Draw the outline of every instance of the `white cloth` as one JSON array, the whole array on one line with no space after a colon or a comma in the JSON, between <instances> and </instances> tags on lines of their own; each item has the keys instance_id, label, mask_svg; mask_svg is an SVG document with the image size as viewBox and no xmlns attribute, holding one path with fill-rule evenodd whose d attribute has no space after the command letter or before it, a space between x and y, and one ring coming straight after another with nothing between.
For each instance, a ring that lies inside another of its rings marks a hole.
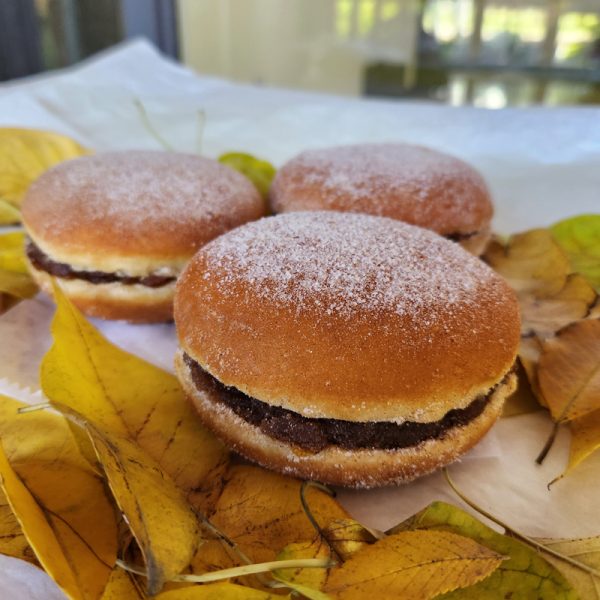
<instances>
[{"instance_id":1,"label":"white cloth","mask_svg":"<svg viewBox=\"0 0 600 600\"><path fill-rule=\"evenodd\" d=\"M360 141L398 140L428 145L454 154L474 164L489 182L496 204L495 230L508 233L545 225L570 215L598 211L600 183L600 110L595 108L534 108L491 111L469 108L453 108L426 103L350 99L233 84L223 80L198 76L161 56L147 42L137 41L120 46L75 68L21 82L0 86L0 124L50 129L68 134L95 150L159 147L143 126L133 100L142 100L154 124L177 150L193 151L197 148L196 119L199 108L207 113L201 151L209 157L230 150L246 151L266 158L278 165L305 148ZM568 433L563 430L542 468L533 463L550 430L550 421L541 413L501 420L481 445L451 469L459 486L474 500L524 533L536 536L577 537L600 534L600 454L596 455L549 491L545 485L564 469L568 453ZM50 342L48 327L54 309L48 299L41 297L22 303L0 319L0 392L39 402L38 365ZM341 491L340 500L360 521L384 530L437 499L460 504L438 473L405 486L365 492ZM110 339L139 355L170 370L176 341L172 325L144 326L96 322ZM0 587L18 584L8 560L0 562ZM24 588L22 598L34 598L33 592Z\"/></svg>"}]
</instances>

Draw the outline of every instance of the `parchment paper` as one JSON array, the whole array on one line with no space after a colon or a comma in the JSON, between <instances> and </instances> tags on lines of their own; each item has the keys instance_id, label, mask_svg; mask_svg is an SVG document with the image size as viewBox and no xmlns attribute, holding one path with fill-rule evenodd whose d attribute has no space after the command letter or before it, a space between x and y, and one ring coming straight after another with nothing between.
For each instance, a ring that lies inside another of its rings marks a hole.
<instances>
[{"instance_id":1,"label":"parchment paper","mask_svg":"<svg viewBox=\"0 0 600 600\"><path fill-rule=\"evenodd\" d=\"M144 128L133 101L141 98L153 123L178 151L198 150L197 114L200 109L207 115L200 150L209 157L228 150L247 151L268 159L278 165L304 148L360 141L406 141L428 145L464 158L480 170L490 186L496 203L495 230L505 234L548 224L570 215L600 211L600 110L595 108L538 108L491 111L469 108L453 108L426 103L362 100L238 85L213 78L201 77L159 55L147 42L135 41L112 50L77 68L0 87L0 125L46 128L69 134L95 150L160 147ZM530 536L577 537L600 534L600 453L589 460L549 491L545 485L565 468L568 451L568 433L563 430L542 468L533 463L549 432L550 424L543 412L501 420L483 442L451 470L458 484L474 501ZM0 392L31 402L40 401L38 369L41 358L50 345L49 323L53 313L52 302L41 295L0 316ZM357 519L384 530L437 499L461 504L438 473L405 486L365 492L340 491L339 499ZM173 325L141 326L95 321L104 333L117 344L170 371L176 342ZM0 558L0 597L41 598L62 597L45 576L14 567L16 561Z\"/></svg>"}]
</instances>

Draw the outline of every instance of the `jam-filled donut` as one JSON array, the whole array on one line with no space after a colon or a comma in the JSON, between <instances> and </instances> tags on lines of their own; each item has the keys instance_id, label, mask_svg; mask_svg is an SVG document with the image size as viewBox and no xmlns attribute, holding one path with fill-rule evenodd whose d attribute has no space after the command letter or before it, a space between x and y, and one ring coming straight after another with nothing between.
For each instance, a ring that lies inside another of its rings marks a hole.
<instances>
[{"instance_id":1,"label":"jam-filled donut","mask_svg":"<svg viewBox=\"0 0 600 600\"><path fill-rule=\"evenodd\" d=\"M505 398L514 390L515 376L512 370L519 342L519 312L515 295L506 282L475 256L430 231L387 218L358 214L325 211L282 214L245 225L208 243L191 260L177 283L174 314L180 346L176 360L177 375L206 425L238 452L268 468L308 479L355 487L371 487L407 481L450 463L478 442L499 416Z\"/></svg>"},{"instance_id":2,"label":"jam-filled donut","mask_svg":"<svg viewBox=\"0 0 600 600\"><path fill-rule=\"evenodd\" d=\"M271 201L274 213L309 210L332 210L364 213L388 217L430 229L458 243L475 255L481 254L490 236L490 222L493 215L493 207L488 189L481 175L470 165L452 156L425 147L402 144L381 143L377 144L359 144L306 151L289 161L278 171L271 188Z\"/></svg>"},{"instance_id":3,"label":"jam-filled donut","mask_svg":"<svg viewBox=\"0 0 600 600\"><path fill-rule=\"evenodd\" d=\"M169 152L131 151L91 155L65 162L46 172L29 189L22 206L23 222L28 235L27 255L32 275L44 290L50 291L53 277L79 309L92 316L140 322L165 321L171 319L175 281L185 264L198 249L217 236L239 225L264 215L266 207L258 192L247 178L216 161L197 156Z\"/></svg>"}]
</instances>

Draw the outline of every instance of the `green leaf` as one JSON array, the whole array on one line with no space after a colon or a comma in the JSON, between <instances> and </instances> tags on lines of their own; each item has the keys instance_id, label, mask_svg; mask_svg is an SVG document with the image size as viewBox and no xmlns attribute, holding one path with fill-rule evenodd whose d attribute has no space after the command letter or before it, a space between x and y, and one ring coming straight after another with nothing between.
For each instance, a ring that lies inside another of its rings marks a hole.
<instances>
[{"instance_id":1,"label":"green leaf","mask_svg":"<svg viewBox=\"0 0 600 600\"><path fill-rule=\"evenodd\" d=\"M450 532L468 537L496 552L509 557L486 579L470 587L457 590L440 596L435 600L503 600L510 597L514 600L533 598L537 600L576 600L579 596L560 572L541 556L538 552L516 539L500 534L486 526L470 515L457 507L441 502L434 502L423 510L394 528L388 533L407 530L433 530Z\"/></svg>"},{"instance_id":2,"label":"green leaf","mask_svg":"<svg viewBox=\"0 0 600 600\"><path fill-rule=\"evenodd\" d=\"M595 569L600 571L600 536L570 540L566 539L541 539L535 540L550 548L575 559ZM554 556L545 554L549 562L556 566L569 580L579 593L581 598L587 600L600 600L600 577L584 571L569 563Z\"/></svg>"},{"instance_id":3,"label":"green leaf","mask_svg":"<svg viewBox=\"0 0 600 600\"><path fill-rule=\"evenodd\" d=\"M597 291L600 291L600 214L587 214L565 219L551 226L550 230L555 240L567 255L573 269L584 276L590 281Z\"/></svg>"},{"instance_id":4,"label":"green leaf","mask_svg":"<svg viewBox=\"0 0 600 600\"><path fill-rule=\"evenodd\" d=\"M250 179L264 198L267 198L271 183L276 171L275 167L267 161L258 158L246 153L236 152L231 152L221 155L218 159L220 162L238 171Z\"/></svg>"}]
</instances>

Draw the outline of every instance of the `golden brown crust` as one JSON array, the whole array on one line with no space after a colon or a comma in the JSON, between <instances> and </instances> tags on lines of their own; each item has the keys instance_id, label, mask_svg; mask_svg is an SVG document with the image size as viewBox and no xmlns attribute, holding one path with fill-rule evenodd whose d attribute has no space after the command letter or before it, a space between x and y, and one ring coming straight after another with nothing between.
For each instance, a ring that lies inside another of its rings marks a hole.
<instances>
[{"instance_id":1,"label":"golden brown crust","mask_svg":"<svg viewBox=\"0 0 600 600\"><path fill-rule=\"evenodd\" d=\"M128 268L118 260L130 261L133 268L138 261L153 267L156 262L178 265L211 239L245 222L259 218L266 213L265 203L252 183L239 173L213 160L197 156L176 153L131 151L92 155L65 162L43 174L29 189L22 205L23 224L36 242L54 261L109 272L116 266Z\"/></svg>"},{"instance_id":2,"label":"golden brown crust","mask_svg":"<svg viewBox=\"0 0 600 600\"><path fill-rule=\"evenodd\" d=\"M392 218L431 229L443 235L472 234L488 228L494 212L489 191L483 179L473 167L454 157L425 147L402 144L358 144L349 146L342 146L304 152L287 163L278 171L271 187L270 195L273 211L280 212L307 210L333 210L359 212Z\"/></svg>"},{"instance_id":3,"label":"golden brown crust","mask_svg":"<svg viewBox=\"0 0 600 600\"><path fill-rule=\"evenodd\" d=\"M514 364L519 338L518 303L509 285L484 264L455 245L430 232L395 221L357 214L303 212L273 217L242 227L214 241L191 260L178 282L174 310L180 343L185 352L218 380L264 402L289 409L309 417L325 417L355 421L386 420L436 421L452 408L463 408L476 396L487 393ZM335 282L350 278L349 291L335 289ZM329 239L319 246L321 234ZM340 255L348 242L347 254Z\"/></svg>"},{"instance_id":4,"label":"golden brown crust","mask_svg":"<svg viewBox=\"0 0 600 600\"><path fill-rule=\"evenodd\" d=\"M95 284L79 279L68 279L54 278L44 271L38 270L29 263L29 269L32 276L41 289L51 296L53 292L52 281L56 282L70 299L81 311L89 316L113 320L123 320L133 323L151 323L166 322L172 320L173 302L175 287L174 283L158 288L151 288L137 284L131 285L126 285L118 283Z\"/></svg>"},{"instance_id":5,"label":"golden brown crust","mask_svg":"<svg viewBox=\"0 0 600 600\"><path fill-rule=\"evenodd\" d=\"M496 389L483 413L467 425L456 428L442 438L424 442L415 447L396 450L347 450L331 446L320 452L313 454L265 435L261 430L238 417L232 410L217 403L209 388L201 392L195 386L189 369L179 351L175 360L176 371L187 396L193 403L205 425L213 431L227 444L239 453L265 467L285 474L335 485L359 488L370 488L407 482L440 468L452 462L471 448L481 439L501 414L504 399L513 392L516 386L515 374L510 374L505 383Z\"/></svg>"}]
</instances>

